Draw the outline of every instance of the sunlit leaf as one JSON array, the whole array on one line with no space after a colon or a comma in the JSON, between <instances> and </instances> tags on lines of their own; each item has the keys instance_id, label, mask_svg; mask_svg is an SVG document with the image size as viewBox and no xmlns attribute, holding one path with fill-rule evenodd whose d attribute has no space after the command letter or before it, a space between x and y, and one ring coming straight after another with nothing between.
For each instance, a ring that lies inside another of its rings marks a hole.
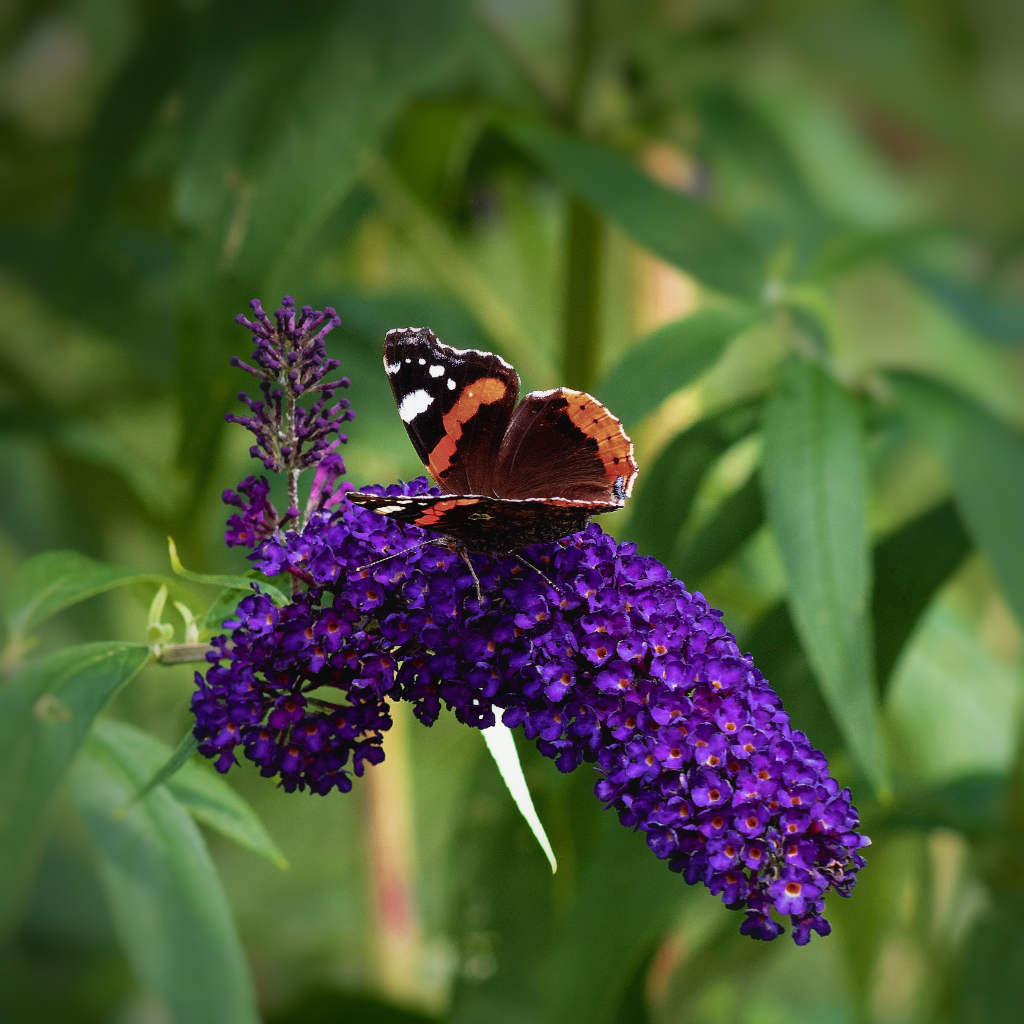
<instances>
[{"instance_id":1,"label":"sunlit leaf","mask_svg":"<svg viewBox=\"0 0 1024 1024\"><path fill-rule=\"evenodd\" d=\"M0 776L0 847L8 854L4 872L0 872L0 932L7 931L19 909L46 826L46 814L52 797L97 714L110 698L143 667L149 657L149 649L141 645L118 643L94 643L59 650L26 665L0 685L0 747L4 764Z\"/></svg>"},{"instance_id":2,"label":"sunlit leaf","mask_svg":"<svg viewBox=\"0 0 1024 1024\"><path fill-rule=\"evenodd\" d=\"M488 750L497 765L501 778L520 813L528 825L550 865L553 873L557 870L557 862L549 840L534 806L522 769L512 731L499 722L481 731Z\"/></svg>"},{"instance_id":3,"label":"sunlit leaf","mask_svg":"<svg viewBox=\"0 0 1024 1024\"><path fill-rule=\"evenodd\" d=\"M97 865L124 954L141 980L164 998L176 1020L194 1022L257 1021L256 1001L245 957L224 892L200 833L183 806L165 787L158 788L121 815L117 813L145 781L145 771L132 756L138 732L117 722L100 721L72 772L72 797L88 828L97 852Z\"/></svg>"},{"instance_id":4,"label":"sunlit leaf","mask_svg":"<svg viewBox=\"0 0 1024 1024\"><path fill-rule=\"evenodd\" d=\"M869 610L871 569L866 507L866 462L861 421L855 400L819 368L805 360L793 358L785 368L779 387L765 408L764 473L767 515L779 547L788 582L788 598L797 630L830 710L861 769L880 792L888 786L888 772L876 710L872 632Z\"/></svg>"},{"instance_id":5,"label":"sunlit leaf","mask_svg":"<svg viewBox=\"0 0 1024 1024\"><path fill-rule=\"evenodd\" d=\"M954 496L967 528L986 557L1018 621L1024 624L1024 560L1021 556L1022 525L1024 521L1024 436L967 397L934 380L909 373L892 374L890 381L900 408L936 454L947 473Z\"/></svg>"}]
</instances>

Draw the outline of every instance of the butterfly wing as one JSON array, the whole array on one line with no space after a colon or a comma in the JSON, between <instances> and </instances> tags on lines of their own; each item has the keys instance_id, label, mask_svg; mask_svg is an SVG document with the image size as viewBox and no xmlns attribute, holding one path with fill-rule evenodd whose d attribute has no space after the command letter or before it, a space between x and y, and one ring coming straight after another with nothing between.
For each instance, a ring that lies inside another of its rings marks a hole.
<instances>
[{"instance_id":1,"label":"butterfly wing","mask_svg":"<svg viewBox=\"0 0 1024 1024\"><path fill-rule=\"evenodd\" d=\"M384 344L384 364L402 420L417 453L441 489L450 494L491 494L496 449L509 424L518 395L520 381L514 368L495 354L474 350L461 350L442 344L428 328L406 328L389 331Z\"/></svg>"},{"instance_id":2,"label":"butterfly wing","mask_svg":"<svg viewBox=\"0 0 1024 1024\"><path fill-rule=\"evenodd\" d=\"M416 526L452 537L468 550L495 553L511 552L530 544L553 540L582 529L591 514L609 510L606 505L557 499L510 500L480 496L445 495L389 496L350 491L346 496L349 501L401 523Z\"/></svg>"},{"instance_id":3,"label":"butterfly wing","mask_svg":"<svg viewBox=\"0 0 1024 1024\"><path fill-rule=\"evenodd\" d=\"M631 491L637 470L632 443L619 420L596 399L585 393L565 388L550 391L532 392L525 397L513 414L499 450L492 480L495 494L502 498L519 499L553 497L603 505L599 512L620 507Z\"/></svg>"}]
</instances>

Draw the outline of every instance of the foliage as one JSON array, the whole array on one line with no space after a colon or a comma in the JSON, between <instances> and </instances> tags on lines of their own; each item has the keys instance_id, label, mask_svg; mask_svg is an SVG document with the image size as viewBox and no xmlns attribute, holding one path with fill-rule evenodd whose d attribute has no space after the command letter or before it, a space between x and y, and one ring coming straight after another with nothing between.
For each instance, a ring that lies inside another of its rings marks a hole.
<instances>
[{"instance_id":1,"label":"foliage","mask_svg":"<svg viewBox=\"0 0 1024 1024\"><path fill-rule=\"evenodd\" d=\"M10 1019L140 1017L156 999L179 1020L611 1020L1000 1020L1021 1000L1019 973L993 967L1022 959L1018 839L1023 817L1019 704L1024 478L1022 241L1019 16L994 3L681 4L400 2L143 4L14 4L4 22L2 447L8 490L0 536L3 609L0 820L5 1003ZM750 946L707 893L687 889L587 796L593 779L560 775L523 750L527 779L560 865L553 878L472 733L443 718L429 731L400 718L360 794L291 798L238 771L226 782L180 749L181 771L156 776L189 725L190 672L160 660L170 641L206 642L248 584L241 561L225 548L219 492L248 472L242 431L225 429L245 338L230 320L252 297L291 294L342 316L328 348L352 383L350 477L360 484L418 472L378 363L386 329L428 323L448 343L501 351L532 386L588 388L622 416L638 447L640 483L612 528L708 595L854 795L874 844L853 899L832 910L834 934L803 949ZM166 536L198 572L166 571ZM187 617L164 611L161 585Z\"/></svg>"}]
</instances>

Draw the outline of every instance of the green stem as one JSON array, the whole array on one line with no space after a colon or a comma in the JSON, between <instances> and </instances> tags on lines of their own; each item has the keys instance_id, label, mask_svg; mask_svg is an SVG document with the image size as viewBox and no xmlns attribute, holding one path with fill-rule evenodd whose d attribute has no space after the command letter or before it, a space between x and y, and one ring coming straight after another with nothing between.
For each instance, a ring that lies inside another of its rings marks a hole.
<instances>
[{"instance_id":1,"label":"green stem","mask_svg":"<svg viewBox=\"0 0 1024 1024\"><path fill-rule=\"evenodd\" d=\"M600 285L605 233L604 223L594 211L575 197L569 197L565 230L563 302L562 309L562 376L567 384L585 390L591 387L596 376L600 345ZM570 72L567 87L565 118L567 130L579 132L586 125L587 101L597 45L598 3L594 0L575 0L573 12L573 33Z\"/></svg>"},{"instance_id":2,"label":"green stem","mask_svg":"<svg viewBox=\"0 0 1024 1024\"><path fill-rule=\"evenodd\" d=\"M568 204L564 259L565 271L562 319L562 378L566 384L584 391L592 387L596 374L599 355L601 319L600 290L604 236L604 224L598 215L576 198L570 198Z\"/></svg>"}]
</instances>

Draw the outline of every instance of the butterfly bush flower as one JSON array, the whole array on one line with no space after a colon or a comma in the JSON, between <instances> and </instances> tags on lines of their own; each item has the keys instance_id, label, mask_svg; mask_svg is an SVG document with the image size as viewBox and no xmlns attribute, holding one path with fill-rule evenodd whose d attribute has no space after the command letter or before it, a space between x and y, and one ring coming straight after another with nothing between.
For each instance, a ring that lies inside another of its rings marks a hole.
<instances>
[{"instance_id":1,"label":"butterfly bush flower","mask_svg":"<svg viewBox=\"0 0 1024 1024\"><path fill-rule=\"evenodd\" d=\"M420 721L430 726L446 708L467 726L515 726L565 773L587 762L599 771L595 794L626 826L643 833L652 852L689 883L703 883L729 907L745 912L741 932L768 941L784 931L776 918L788 918L798 945L831 930L823 915L827 893L850 894L867 844L849 793L830 776L825 758L791 722L778 697L701 593L690 591L656 560L590 526L577 534L523 549L532 570L515 556L470 555L480 588L459 553L427 533L341 500L338 462L331 464L303 523L271 511L263 484L249 478L224 498L240 511L229 520L227 542L246 545L254 567L267 576L289 575L305 585L282 607L256 588L225 624L231 635L215 639L206 675L197 674L193 705L200 748L224 772L242 755L288 790L347 791L367 767L384 759L383 737L391 723L389 702L407 700ZM307 354L287 364L302 378L321 380L308 361L324 366L322 330L334 317L305 310L300 322L287 302L275 333L264 316L247 322L260 347L270 335ZM244 422L257 435L256 457L272 456L289 425L269 418L288 405L288 384L277 384L282 400L266 399ZM436 493L421 479L365 491L393 497ZM299 322L320 333L315 346L293 336ZM350 411L335 404L333 433ZM330 435L324 409L316 436ZM323 457L338 458L328 444Z\"/></svg>"}]
</instances>

